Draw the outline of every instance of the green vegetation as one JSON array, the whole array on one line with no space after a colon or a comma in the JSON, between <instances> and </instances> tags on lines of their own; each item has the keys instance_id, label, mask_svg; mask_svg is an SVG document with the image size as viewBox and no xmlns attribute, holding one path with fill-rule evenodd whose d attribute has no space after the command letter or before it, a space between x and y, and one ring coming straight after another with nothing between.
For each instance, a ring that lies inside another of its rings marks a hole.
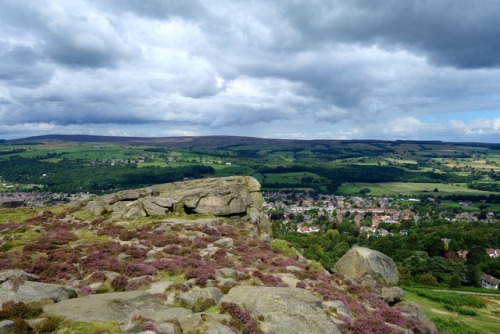
<instances>
[{"instance_id":1,"label":"green vegetation","mask_svg":"<svg viewBox=\"0 0 500 334\"><path fill-rule=\"evenodd\" d=\"M433 196L443 197L453 195L489 195L490 192L467 188L469 187L464 183L449 184L445 183L433 183L397 182L385 182L383 183L366 183L344 184L337 189L337 193L347 195L356 195L361 193L363 189L370 189L369 194L372 196L403 196L416 197L422 195L427 195L431 192Z\"/></svg>"},{"instance_id":2,"label":"green vegetation","mask_svg":"<svg viewBox=\"0 0 500 334\"><path fill-rule=\"evenodd\" d=\"M435 324L439 330L443 330L451 334L464 334L473 333L492 334L497 333L500 322L498 315L500 303L500 296L496 297L476 296L456 294L419 288L405 288L405 299L411 301L418 303Z\"/></svg>"},{"instance_id":3,"label":"green vegetation","mask_svg":"<svg viewBox=\"0 0 500 334\"><path fill-rule=\"evenodd\" d=\"M51 136L37 140L17 141L5 141L0 144L0 177L10 188L0 188L0 191L39 189L50 191L72 192L87 191L96 193L192 178L212 176L245 175L255 176L267 190L300 189L326 193L337 191L344 194L364 194L394 196L411 196L424 195L437 189L437 196L458 195L486 195L500 192L498 177L500 170L500 146L495 144L479 144L469 145L435 142L398 141L394 142L376 141L302 141L233 137L209 137L150 139L80 136Z\"/></svg>"}]
</instances>

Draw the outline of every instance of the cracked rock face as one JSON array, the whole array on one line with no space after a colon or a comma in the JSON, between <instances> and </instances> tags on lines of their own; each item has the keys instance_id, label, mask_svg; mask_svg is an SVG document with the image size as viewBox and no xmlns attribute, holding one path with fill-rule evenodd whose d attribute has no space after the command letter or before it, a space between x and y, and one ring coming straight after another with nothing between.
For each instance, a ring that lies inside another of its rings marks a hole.
<instances>
[{"instance_id":1,"label":"cracked rock face","mask_svg":"<svg viewBox=\"0 0 500 334\"><path fill-rule=\"evenodd\" d=\"M253 207L261 208L263 201L260 191L260 185L258 181L251 177L235 176L233 177L202 179L164 184L138 189L121 191L113 194L103 196L90 203L88 207L94 214L99 215L106 212L112 213L115 217L134 218L149 216L163 216L173 212L185 214L210 214L216 216L233 216L238 215L242 216L247 214L247 210Z\"/></svg>"}]
</instances>

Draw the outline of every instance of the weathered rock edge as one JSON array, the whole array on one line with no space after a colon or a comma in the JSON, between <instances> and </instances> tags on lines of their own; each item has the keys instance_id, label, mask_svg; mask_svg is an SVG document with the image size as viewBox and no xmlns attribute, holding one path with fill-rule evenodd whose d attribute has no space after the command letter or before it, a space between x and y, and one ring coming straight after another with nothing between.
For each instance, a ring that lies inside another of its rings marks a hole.
<instances>
[{"instance_id":1,"label":"weathered rock edge","mask_svg":"<svg viewBox=\"0 0 500 334\"><path fill-rule=\"evenodd\" d=\"M230 177L200 179L156 185L144 188L123 191L99 197L88 204L87 208L96 215L101 215L108 212L112 213L114 217L135 218L150 216L165 216L170 213L191 214L208 214L220 217L240 215L246 215L251 207L261 209L263 202L260 183L252 177L246 176L234 176Z\"/></svg>"}]
</instances>

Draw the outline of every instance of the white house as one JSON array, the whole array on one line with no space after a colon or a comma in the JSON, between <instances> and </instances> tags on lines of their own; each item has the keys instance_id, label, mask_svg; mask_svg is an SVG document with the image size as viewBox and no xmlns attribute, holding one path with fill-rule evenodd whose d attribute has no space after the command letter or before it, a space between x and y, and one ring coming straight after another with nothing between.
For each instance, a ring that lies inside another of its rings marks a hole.
<instances>
[{"instance_id":1,"label":"white house","mask_svg":"<svg viewBox=\"0 0 500 334\"><path fill-rule=\"evenodd\" d=\"M483 274L481 277L481 284L484 288L491 289L498 289L498 286L500 282L500 280L494 277L484 273Z\"/></svg>"}]
</instances>

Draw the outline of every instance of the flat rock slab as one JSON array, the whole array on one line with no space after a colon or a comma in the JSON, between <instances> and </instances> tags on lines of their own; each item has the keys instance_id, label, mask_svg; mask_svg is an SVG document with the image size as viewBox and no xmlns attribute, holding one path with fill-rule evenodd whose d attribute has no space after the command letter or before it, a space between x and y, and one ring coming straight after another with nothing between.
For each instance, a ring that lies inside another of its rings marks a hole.
<instances>
[{"instance_id":1,"label":"flat rock slab","mask_svg":"<svg viewBox=\"0 0 500 334\"><path fill-rule=\"evenodd\" d=\"M26 281L22 279L10 279L0 284L0 304L10 301L27 303L50 300L57 302L71 298L77 297L77 293L74 289L61 285L44 283L31 281Z\"/></svg>"},{"instance_id":2,"label":"flat rock slab","mask_svg":"<svg viewBox=\"0 0 500 334\"><path fill-rule=\"evenodd\" d=\"M81 298L70 299L62 302L44 307L44 312L49 315L53 315L62 316L74 321L88 322L103 321L111 321L119 323L125 323L130 317L140 315L147 317L152 314L170 309L164 305L152 295L146 292L140 291L131 291L129 292L122 292L92 295Z\"/></svg>"},{"instance_id":3,"label":"flat rock slab","mask_svg":"<svg viewBox=\"0 0 500 334\"><path fill-rule=\"evenodd\" d=\"M255 319L259 319L263 332L271 332L277 334L301 334L305 333L332 334L341 334L335 324L326 314L322 306L322 300L312 294L306 290L292 287L281 287L243 286L237 286L229 291L229 293L221 299L221 303L225 302L229 302L237 304L251 314Z\"/></svg>"}]
</instances>

